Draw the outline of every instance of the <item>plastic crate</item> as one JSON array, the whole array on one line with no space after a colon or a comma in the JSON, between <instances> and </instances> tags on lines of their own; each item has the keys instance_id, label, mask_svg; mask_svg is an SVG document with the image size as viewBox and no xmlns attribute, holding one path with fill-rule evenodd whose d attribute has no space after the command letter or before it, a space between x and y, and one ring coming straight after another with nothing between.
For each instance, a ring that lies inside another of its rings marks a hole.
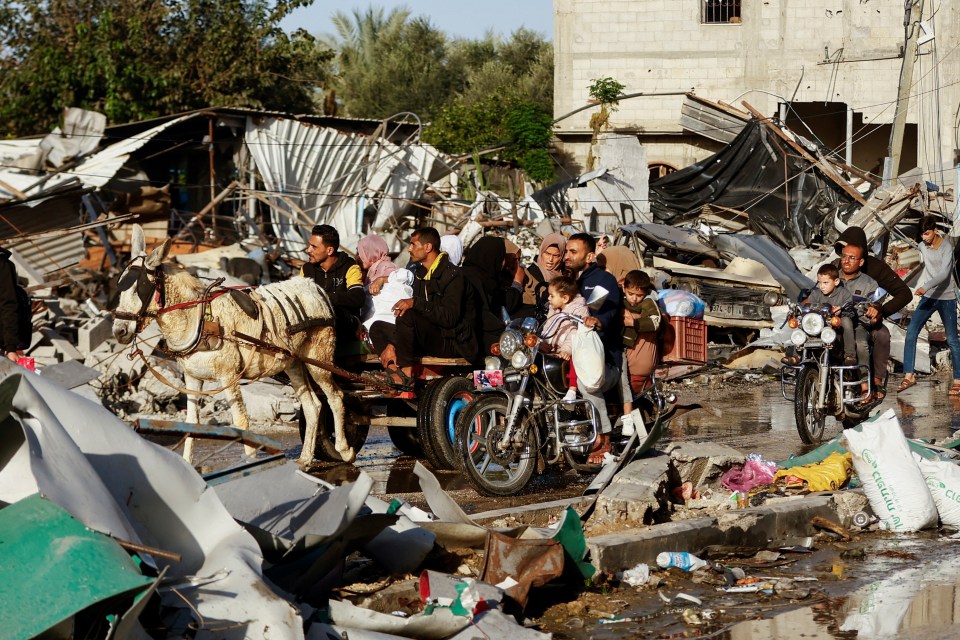
<instances>
[{"instance_id":1,"label":"plastic crate","mask_svg":"<svg viewBox=\"0 0 960 640\"><path fill-rule=\"evenodd\" d=\"M685 317L671 317L670 322L664 329L662 340L664 353L662 359L662 363L681 364L694 364L703 365L707 363L707 324L702 320Z\"/></svg>"}]
</instances>

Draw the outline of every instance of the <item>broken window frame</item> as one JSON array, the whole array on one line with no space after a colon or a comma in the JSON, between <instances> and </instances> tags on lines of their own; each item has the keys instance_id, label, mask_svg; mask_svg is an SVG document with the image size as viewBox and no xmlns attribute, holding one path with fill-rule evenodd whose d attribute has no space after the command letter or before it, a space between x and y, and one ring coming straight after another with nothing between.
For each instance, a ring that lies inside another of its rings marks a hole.
<instances>
[{"instance_id":1,"label":"broken window frame","mask_svg":"<svg viewBox=\"0 0 960 640\"><path fill-rule=\"evenodd\" d=\"M702 0L701 17L701 24L713 25L718 24L742 24L741 7L741 0ZM734 18L738 19L735 21L731 20Z\"/></svg>"}]
</instances>

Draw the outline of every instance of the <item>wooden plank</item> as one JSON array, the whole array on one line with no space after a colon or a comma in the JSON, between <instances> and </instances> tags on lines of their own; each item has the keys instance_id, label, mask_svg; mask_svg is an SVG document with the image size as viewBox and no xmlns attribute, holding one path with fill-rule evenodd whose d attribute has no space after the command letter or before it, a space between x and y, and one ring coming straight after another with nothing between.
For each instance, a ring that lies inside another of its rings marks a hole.
<instances>
[{"instance_id":1,"label":"wooden plank","mask_svg":"<svg viewBox=\"0 0 960 640\"><path fill-rule=\"evenodd\" d=\"M272 454L283 453L283 448L281 443L269 437L249 431L222 425L209 425L141 418L137 420L135 429L138 433L152 435L177 436L187 436L220 440L236 440L245 445L261 448L266 452Z\"/></svg>"},{"instance_id":2,"label":"wooden plank","mask_svg":"<svg viewBox=\"0 0 960 640\"><path fill-rule=\"evenodd\" d=\"M833 172L825 169L820 161L815 158L800 145L790 138L778 127L772 124L769 119L763 115L745 101L741 103L770 130L782 139L803 157L812 163L820 167L827 176L858 202L863 205L866 202L862 195L858 192L848 183L842 180L835 178Z\"/></svg>"}]
</instances>

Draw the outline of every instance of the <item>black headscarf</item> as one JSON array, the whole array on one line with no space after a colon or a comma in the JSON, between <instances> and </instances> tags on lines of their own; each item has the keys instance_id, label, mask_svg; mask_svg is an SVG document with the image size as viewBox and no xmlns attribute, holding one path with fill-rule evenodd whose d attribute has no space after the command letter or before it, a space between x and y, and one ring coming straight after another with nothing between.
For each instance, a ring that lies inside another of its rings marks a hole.
<instances>
[{"instance_id":1,"label":"black headscarf","mask_svg":"<svg viewBox=\"0 0 960 640\"><path fill-rule=\"evenodd\" d=\"M505 244L503 238L492 236L483 236L467 250L464 260L462 270L465 278L470 282L483 294L485 306L490 308L503 300L500 291L502 287L501 278L506 251Z\"/></svg>"}]
</instances>

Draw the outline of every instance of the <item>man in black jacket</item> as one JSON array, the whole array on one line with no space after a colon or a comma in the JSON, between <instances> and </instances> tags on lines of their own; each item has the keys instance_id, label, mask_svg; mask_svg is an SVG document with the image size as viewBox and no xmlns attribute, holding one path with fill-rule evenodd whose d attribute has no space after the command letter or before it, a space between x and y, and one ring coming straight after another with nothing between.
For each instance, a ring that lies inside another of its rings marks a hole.
<instances>
[{"instance_id":1,"label":"man in black jacket","mask_svg":"<svg viewBox=\"0 0 960 640\"><path fill-rule=\"evenodd\" d=\"M898 312L912 300L913 295L910 289L890 266L884 260L868 254L867 239L862 227L850 226L840 234L835 245L836 254L842 257L843 249L849 244L861 247L863 255L863 263L860 270L877 282L879 286L887 292L889 299L881 305L876 303L867 310L866 315L877 324L869 329L872 348L872 363L874 378L874 385L883 398L884 393L882 386L890 354L890 331L882 324L884 319Z\"/></svg>"},{"instance_id":2,"label":"man in black jacket","mask_svg":"<svg viewBox=\"0 0 960 640\"><path fill-rule=\"evenodd\" d=\"M474 326L476 314L475 301L459 269L450 263L445 253L440 252L440 235L433 227L423 227L413 232L408 249L411 263L420 263L416 270L412 298L400 300L393 307L397 323L375 322L370 329L370 337L386 371L384 380L399 388L410 388L413 365L423 356L476 358L478 349Z\"/></svg>"},{"instance_id":3,"label":"man in black jacket","mask_svg":"<svg viewBox=\"0 0 960 640\"><path fill-rule=\"evenodd\" d=\"M306 251L310 260L302 266L301 275L312 279L327 293L334 308L336 319L336 333L338 340L354 340L364 299L363 278L361 270L354 259L339 251L340 240L338 231L330 225L322 224L313 227Z\"/></svg>"},{"instance_id":4,"label":"man in black jacket","mask_svg":"<svg viewBox=\"0 0 960 640\"><path fill-rule=\"evenodd\" d=\"M19 285L17 281L17 273L15 265L10 261L11 253L6 249L0 247L0 336L4 355L11 361L16 362L24 355L23 349L28 348L31 335L29 320L29 313L20 308L24 301L18 301L18 295ZM24 303L29 305L29 300Z\"/></svg>"}]
</instances>

